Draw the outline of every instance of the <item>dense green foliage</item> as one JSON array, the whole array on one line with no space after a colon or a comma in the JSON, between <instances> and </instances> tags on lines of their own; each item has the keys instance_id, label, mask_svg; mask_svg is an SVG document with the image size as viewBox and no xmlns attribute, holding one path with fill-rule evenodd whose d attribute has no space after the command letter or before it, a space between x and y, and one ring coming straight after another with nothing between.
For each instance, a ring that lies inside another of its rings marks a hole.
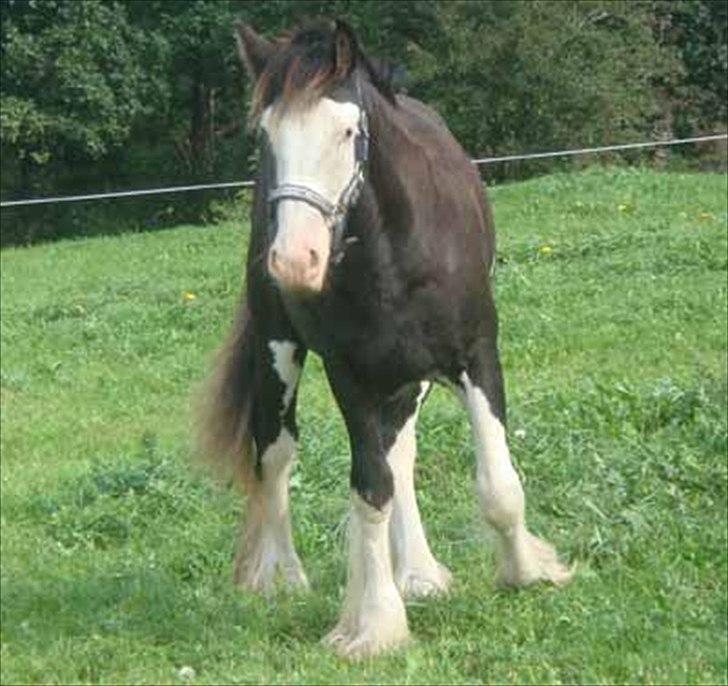
<instances>
[{"instance_id":1,"label":"dense green foliage","mask_svg":"<svg viewBox=\"0 0 728 686\"><path fill-rule=\"evenodd\" d=\"M349 463L347 437L316 357L309 357L300 396L301 462L292 479L295 539L313 586L310 594L260 598L231 589L230 570L239 500L189 468L188 394L230 323L242 280L241 266L247 238L239 223L11 249L1 252L2 357L0 369L2 489L1 667L1 683L181 683L180 667L193 667L197 683L631 683L721 683L726 675L726 327L726 177L609 169L555 175L499 187L492 192L501 251L496 277L513 454L525 478L530 524L580 567L575 582L565 589L536 588L516 593L496 592L472 484L474 458L465 413L443 388L433 392L420 421L417 478L421 509L434 551L456 575L451 597L408 606L415 644L396 655L356 665L345 664L317 643L337 617L345 568L344 539Z\"/></svg>"},{"instance_id":2,"label":"dense green foliage","mask_svg":"<svg viewBox=\"0 0 728 686\"><path fill-rule=\"evenodd\" d=\"M0 126L3 199L149 187L250 177L256 141L243 127L249 86L238 62L231 33L232 20L241 17L269 37L310 16L345 17L354 27L367 51L403 66L408 91L439 108L463 146L474 156L604 144L725 130L728 3L711 1L503 0L496 2L269 0L260 3L235 0L9 0L0 4L2 55ZM211 219L210 202L227 196L217 191L176 196L4 210L2 238L4 244L102 231L114 232ZM493 166L486 171L490 180L521 178L573 164L554 160ZM656 153L622 155L628 161L651 159Z\"/></svg>"},{"instance_id":3,"label":"dense green foliage","mask_svg":"<svg viewBox=\"0 0 728 686\"><path fill-rule=\"evenodd\" d=\"M129 23L124 7L118 4L88 2L66 3L38 3L31 12L8 16L3 38L3 87L2 141L16 156L20 163L26 160L39 166L58 159L88 162L102 158L130 140L132 125L165 104L164 91L166 84L160 70L152 68L158 63L163 41L152 33L151 38Z\"/></svg>"}]
</instances>

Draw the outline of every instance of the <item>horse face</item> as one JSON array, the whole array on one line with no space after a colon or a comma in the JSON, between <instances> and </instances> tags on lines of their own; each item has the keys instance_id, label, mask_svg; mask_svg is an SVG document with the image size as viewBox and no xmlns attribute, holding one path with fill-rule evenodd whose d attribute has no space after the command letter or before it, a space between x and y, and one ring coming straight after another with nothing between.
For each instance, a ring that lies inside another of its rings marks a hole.
<instances>
[{"instance_id":1,"label":"horse face","mask_svg":"<svg viewBox=\"0 0 728 686\"><path fill-rule=\"evenodd\" d=\"M269 152L274 158L275 177L272 181L276 187L290 184L311 189L335 206L356 170L355 140L360 119L360 108L353 102L324 97L305 108L293 108L278 111L275 105L265 110L261 118L261 126L268 138ZM268 271L280 287L287 291L317 293L323 289L332 250L332 234L329 220L320 209L302 199L283 197L276 202L273 210L276 229L268 254Z\"/></svg>"}]
</instances>

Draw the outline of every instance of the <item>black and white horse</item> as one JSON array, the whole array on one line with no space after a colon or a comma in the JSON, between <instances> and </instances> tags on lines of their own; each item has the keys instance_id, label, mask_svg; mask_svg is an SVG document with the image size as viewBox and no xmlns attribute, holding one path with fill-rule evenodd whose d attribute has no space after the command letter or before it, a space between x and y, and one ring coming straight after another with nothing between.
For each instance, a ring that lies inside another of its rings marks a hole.
<instances>
[{"instance_id":1,"label":"black and white horse","mask_svg":"<svg viewBox=\"0 0 728 686\"><path fill-rule=\"evenodd\" d=\"M551 547L527 531L524 518L524 493L509 456L505 430L505 402L497 345L497 319L489 278L494 256L493 218L477 171L434 110L392 91L386 67L365 57L348 26L309 25L270 43L242 24L235 26L241 57L256 83L250 120L261 136L261 168L256 189L247 270L247 289L234 331L222 352L207 402L206 449L233 465L247 493L248 510L235 566L236 583L254 590L269 590L279 575L291 585L307 586L307 579L293 545L288 502L288 477L297 452L295 411L298 383L308 349L320 355L349 434L352 458L350 534L347 591L341 618L327 639L343 656L370 655L405 642L409 634L403 598L441 593L449 587L451 573L432 556L418 512L413 481L416 418L432 382L443 382L456 390L469 415L476 446L478 490L485 518L497 534L500 584L520 587L543 579L561 585L571 577Z\"/></svg>"}]
</instances>

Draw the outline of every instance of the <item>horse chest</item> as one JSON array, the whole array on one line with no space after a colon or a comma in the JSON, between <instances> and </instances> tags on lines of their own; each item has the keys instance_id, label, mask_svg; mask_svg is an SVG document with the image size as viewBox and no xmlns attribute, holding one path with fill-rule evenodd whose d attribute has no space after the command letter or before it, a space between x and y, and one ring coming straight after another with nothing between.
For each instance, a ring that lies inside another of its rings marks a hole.
<instances>
[{"instance_id":1,"label":"horse chest","mask_svg":"<svg viewBox=\"0 0 728 686\"><path fill-rule=\"evenodd\" d=\"M331 295L311 301L283 297L286 311L305 345L325 359L332 358L342 360L361 377L372 381L379 385L396 386L431 376L438 371L440 359L450 354L442 351L444 329L431 319L416 302L406 302L402 299L369 293L356 296Z\"/></svg>"}]
</instances>

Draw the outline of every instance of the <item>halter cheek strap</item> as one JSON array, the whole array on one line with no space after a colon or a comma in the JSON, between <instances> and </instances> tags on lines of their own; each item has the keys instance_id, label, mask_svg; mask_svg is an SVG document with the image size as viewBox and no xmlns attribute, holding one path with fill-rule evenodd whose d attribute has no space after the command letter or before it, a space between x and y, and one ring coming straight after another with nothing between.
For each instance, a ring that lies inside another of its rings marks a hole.
<instances>
[{"instance_id":1,"label":"halter cheek strap","mask_svg":"<svg viewBox=\"0 0 728 686\"><path fill-rule=\"evenodd\" d=\"M356 85L357 98L360 111L356 137L354 142L355 152L355 167L351 177L342 191L337 201L333 203L316 190L301 184L282 184L271 189L267 198L269 205L269 234L273 234L275 230L274 208L276 203L283 199L299 200L307 203L320 212L331 232L331 254L334 265L342 260L345 246L343 239L346 227L346 216L350 208L357 200L364 182L364 172L369 153L369 134L367 116L363 106L360 84L357 78Z\"/></svg>"}]
</instances>

